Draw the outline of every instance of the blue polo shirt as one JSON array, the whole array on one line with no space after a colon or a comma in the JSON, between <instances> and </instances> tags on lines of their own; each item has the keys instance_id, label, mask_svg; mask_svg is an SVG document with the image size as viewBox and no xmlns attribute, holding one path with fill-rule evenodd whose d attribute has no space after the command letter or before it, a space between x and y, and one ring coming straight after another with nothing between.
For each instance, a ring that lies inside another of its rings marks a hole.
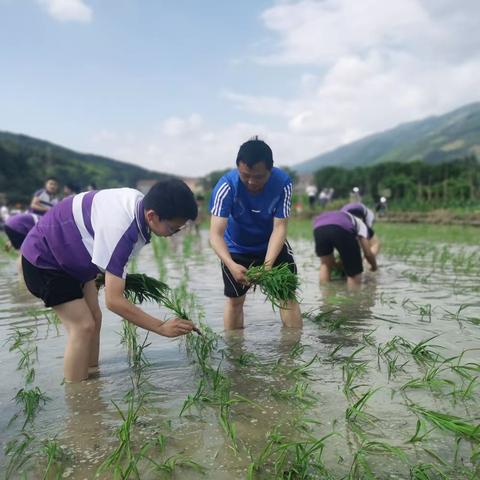
<instances>
[{"instance_id":1,"label":"blue polo shirt","mask_svg":"<svg viewBox=\"0 0 480 480\"><path fill-rule=\"evenodd\" d=\"M261 192L254 194L248 191L240 179L237 169L232 170L221 178L213 190L210 202L210 211L212 215L227 218L228 222L224 238L230 253L251 254L260 254L266 252L273 227L274 218L286 218L290 215L292 195L292 183L290 177L280 169L273 167L269 179Z\"/></svg>"}]
</instances>

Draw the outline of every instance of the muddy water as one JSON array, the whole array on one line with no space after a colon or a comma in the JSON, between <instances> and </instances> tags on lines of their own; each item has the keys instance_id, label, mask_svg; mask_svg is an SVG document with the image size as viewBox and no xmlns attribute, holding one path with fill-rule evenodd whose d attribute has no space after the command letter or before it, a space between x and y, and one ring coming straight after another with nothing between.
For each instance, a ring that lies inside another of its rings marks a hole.
<instances>
[{"instance_id":1,"label":"muddy water","mask_svg":"<svg viewBox=\"0 0 480 480\"><path fill-rule=\"evenodd\" d=\"M166 440L166 449L149 450L149 455L158 462L179 454L205 467L207 479L246 479L248 466L259 455L270 432L282 434L284 443L319 438L334 432L325 442L322 461L332 478L343 478L351 473L354 478L367 478L359 461L363 459L377 478L410 478L409 469L416 464L435 464L451 478L467 478L475 470L470 457L479 445L435 428L420 442L406 443L414 434L418 418L408 406L416 404L434 411L457 415L476 425L480 416L479 385L474 382L469 396L451 393L468 383L449 369L438 376L451 382L437 388L427 386L400 389L410 380L423 377L429 366L404 348L392 352L397 369L389 373L387 360L377 350L398 335L412 344L437 336L429 342L429 349L447 359L465 352L459 363L478 362L480 343L480 308L478 300L478 266L465 268L430 261L424 249L419 256L415 252L381 255L379 272L367 273L361 293L349 294L340 280L323 289L317 285L318 263L309 240L299 239L292 241L302 283L302 311L312 312L302 331L282 330L279 317L257 292L250 293L247 301L245 330L224 335L222 324L223 303L221 273L203 232L201 238L183 240L180 236L165 255L166 282L174 286L187 273L189 287L204 310L205 322L221 337L213 361L231 381L232 393L248 398L256 404L238 403L231 408L231 419L236 427L239 449L235 453L218 420L218 408L213 405L194 406L178 417L185 399L196 391L200 376L182 341L150 336L146 354L150 364L143 372L142 391L147 392L137 425L132 430L132 439L137 448L162 434ZM125 411L125 397L135 378L124 346L120 344L121 320L104 308L100 370L82 385L62 385L62 355L66 337L60 326L58 333L37 310L42 306L28 294L18 278L14 259L0 255L0 363L2 367L0 433L2 474L9 462L2 452L7 442L19 438L24 419L13 397L25 385L23 373L17 370L18 352L9 352L8 338L18 329L32 328L38 352L34 383L50 398L26 429L35 439L32 458L24 465L28 478L42 478L47 459L40 451L43 440L55 438L68 454L62 465L64 478L81 479L93 477L98 466L118 444L116 429L122 421L111 400ZM152 249L145 248L136 262L136 271L158 276L158 267ZM355 422L346 420L346 411L370 388L376 390ZM309 405L276 396L301 384L311 393ZM150 462L140 463L141 478L160 478ZM255 473L255 478L275 478L274 465L267 463ZM375 449L375 441L403 449L404 457ZM200 478L198 471L180 466L173 478ZM293 375L291 370L316 357L306 375ZM361 364L358 374L346 388L348 367ZM153 305L144 306L153 315L165 316L166 312ZM291 350L303 345L303 353L295 357ZM318 313L324 313L323 320L313 321ZM438 478L431 468L429 478ZM480 376L480 371L473 370L472 376ZM308 478L323 478L317 473ZM113 478L105 472L101 478ZM8 424L20 412L18 419Z\"/></svg>"}]
</instances>

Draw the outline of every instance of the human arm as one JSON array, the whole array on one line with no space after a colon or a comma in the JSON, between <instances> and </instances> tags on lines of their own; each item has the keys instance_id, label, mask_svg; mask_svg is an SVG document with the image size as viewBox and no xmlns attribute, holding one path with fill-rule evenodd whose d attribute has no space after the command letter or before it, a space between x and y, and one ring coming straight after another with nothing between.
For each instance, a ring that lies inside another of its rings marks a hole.
<instances>
[{"instance_id":1,"label":"human arm","mask_svg":"<svg viewBox=\"0 0 480 480\"><path fill-rule=\"evenodd\" d=\"M370 247L370 244L368 239L363 237L358 237L358 240L360 244L360 246L366 259L370 265L371 272L372 271L376 271L377 269L377 265L375 256L372 251Z\"/></svg>"},{"instance_id":2,"label":"human arm","mask_svg":"<svg viewBox=\"0 0 480 480\"><path fill-rule=\"evenodd\" d=\"M285 243L287 235L288 218L276 218L275 216L274 221L273 230L269 240L265 261L266 266L271 268L275 262Z\"/></svg>"},{"instance_id":3,"label":"human arm","mask_svg":"<svg viewBox=\"0 0 480 480\"><path fill-rule=\"evenodd\" d=\"M210 231L210 244L217 255L232 274L235 280L240 283L247 283L247 279L244 273L248 270L243 266L235 263L231 256L224 239L224 233L228 222L228 218L212 215L211 214Z\"/></svg>"},{"instance_id":4,"label":"human arm","mask_svg":"<svg viewBox=\"0 0 480 480\"><path fill-rule=\"evenodd\" d=\"M128 321L142 328L167 337L175 337L186 334L195 329L194 324L190 321L177 318L173 318L166 321L162 321L148 314L138 307L128 301L124 296L125 280L107 271L105 273L105 299L107 308Z\"/></svg>"},{"instance_id":5,"label":"human arm","mask_svg":"<svg viewBox=\"0 0 480 480\"><path fill-rule=\"evenodd\" d=\"M49 210L49 207L46 206L41 203L41 199L40 198L36 193L31 200L30 208L33 210L37 212L45 212Z\"/></svg>"}]
</instances>

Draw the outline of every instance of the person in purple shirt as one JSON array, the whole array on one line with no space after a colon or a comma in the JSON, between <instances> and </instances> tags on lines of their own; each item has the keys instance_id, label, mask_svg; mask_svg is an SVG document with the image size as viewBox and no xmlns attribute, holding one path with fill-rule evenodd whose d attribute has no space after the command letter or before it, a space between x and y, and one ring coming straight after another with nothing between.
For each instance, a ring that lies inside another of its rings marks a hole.
<instances>
[{"instance_id":1,"label":"person in purple shirt","mask_svg":"<svg viewBox=\"0 0 480 480\"><path fill-rule=\"evenodd\" d=\"M380 249L380 242L377 235L373 229L373 225L375 221L375 213L364 204L359 202L355 202L344 205L340 210L350 213L359 218L366 224L368 232L368 237L370 248L375 256L378 256Z\"/></svg>"},{"instance_id":2,"label":"person in purple shirt","mask_svg":"<svg viewBox=\"0 0 480 480\"><path fill-rule=\"evenodd\" d=\"M320 283L330 282L332 269L336 266L334 250L338 251L347 279L347 287L354 290L361 284L363 268L361 249L373 272L377 269L376 259L370 248L368 237L368 229L364 222L350 213L342 211L331 211L322 214L314 219L313 225L316 254L320 257Z\"/></svg>"},{"instance_id":3,"label":"person in purple shirt","mask_svg":"<svg viewBox=\"0 0 480 480\"><path fill-rule=\"evenodd\" d=\"M35 214L26 212L28 213L22 213L10 216L5 223L4 229L9 241L6 246L7 250L12 247L16 250L20 250L22 244L28 233L38 221L39 217Z\"/></svg>"},{"instance_id":4,"label":"person in purple shirt","mask_svg":"<svg viewBox=\"0 0 480 480\"><path fill-rule=\"evenodd\" d=\"M178 318L162 321L148 314L128 301L124 296L127 263L145 244L149 243L151 233L160 236L169 236L179 231L188 220L194 220L197 215L197 206L192 192L184 182L176 179L170 179L156 183L145 196L139 191L128 188L121 188L86 192L68 197L47 212L30 231L21 247L23 275L29 291L57 313L68 333L64 359L64 380L76 382L88 379L89 368L98 366L101 315L95 279L99 272L105 272L105 299L107 308L122 317L140 327L164 336L173 337L186 334L195 329L193 323Z\"/></svg>"}]
</instances>

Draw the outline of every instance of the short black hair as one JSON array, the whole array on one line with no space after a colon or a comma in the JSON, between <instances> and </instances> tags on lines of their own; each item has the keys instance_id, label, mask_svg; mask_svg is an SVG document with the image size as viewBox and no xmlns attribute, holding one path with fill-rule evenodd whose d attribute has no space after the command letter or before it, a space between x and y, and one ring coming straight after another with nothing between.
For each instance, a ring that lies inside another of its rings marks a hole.
<instances>
[{"instance_id":1,"label":"short black hair","mask_svg":"<svg viewBox=\"0 0 480 480\"><path fill-rule=\"evenodd\" d=\"M263 162L268 170L271 170L273 166L273 156L271 148L263 141L255 137L242 144L237 155L236 163L237 165L241 162L251 168L258 163Z\"/></svg>"},{"instance_id":2,"label":"short black hair","mask_svg":"<svg viewBox=\"0 0 480 480\"><path fill-rule=\"evenodd\" d=\"M144 198L144 210L154 210L157 215L162 219L170 220L176 218L195 220L198 214L198 208L193 193L184 181L174 178L169 178L158 182L154 184Z\"/></svg>"},{"instance_id":3,"label":"short black hair","mask_svg":"<svg viewBox=\"0 0 480 480\"><path fill-rule=\"evenodd\" d=\"M79 193L80 191L80 186L75 183L68 182L70 183L66 183L65 186L67 188L73 192L75 193Z\"/></svg>"},{"instance_id":4,"label":"short black hair","mask_svg":"<svg viewBox=\"0 0 480 480\"><path fill-rule=\"evenodd\" d=\"M57 177L53 176L47 176L45 180L45 183L49 181L54 181L58 183L59 183L59 181Z\"/></svg>"}]
</instances>

